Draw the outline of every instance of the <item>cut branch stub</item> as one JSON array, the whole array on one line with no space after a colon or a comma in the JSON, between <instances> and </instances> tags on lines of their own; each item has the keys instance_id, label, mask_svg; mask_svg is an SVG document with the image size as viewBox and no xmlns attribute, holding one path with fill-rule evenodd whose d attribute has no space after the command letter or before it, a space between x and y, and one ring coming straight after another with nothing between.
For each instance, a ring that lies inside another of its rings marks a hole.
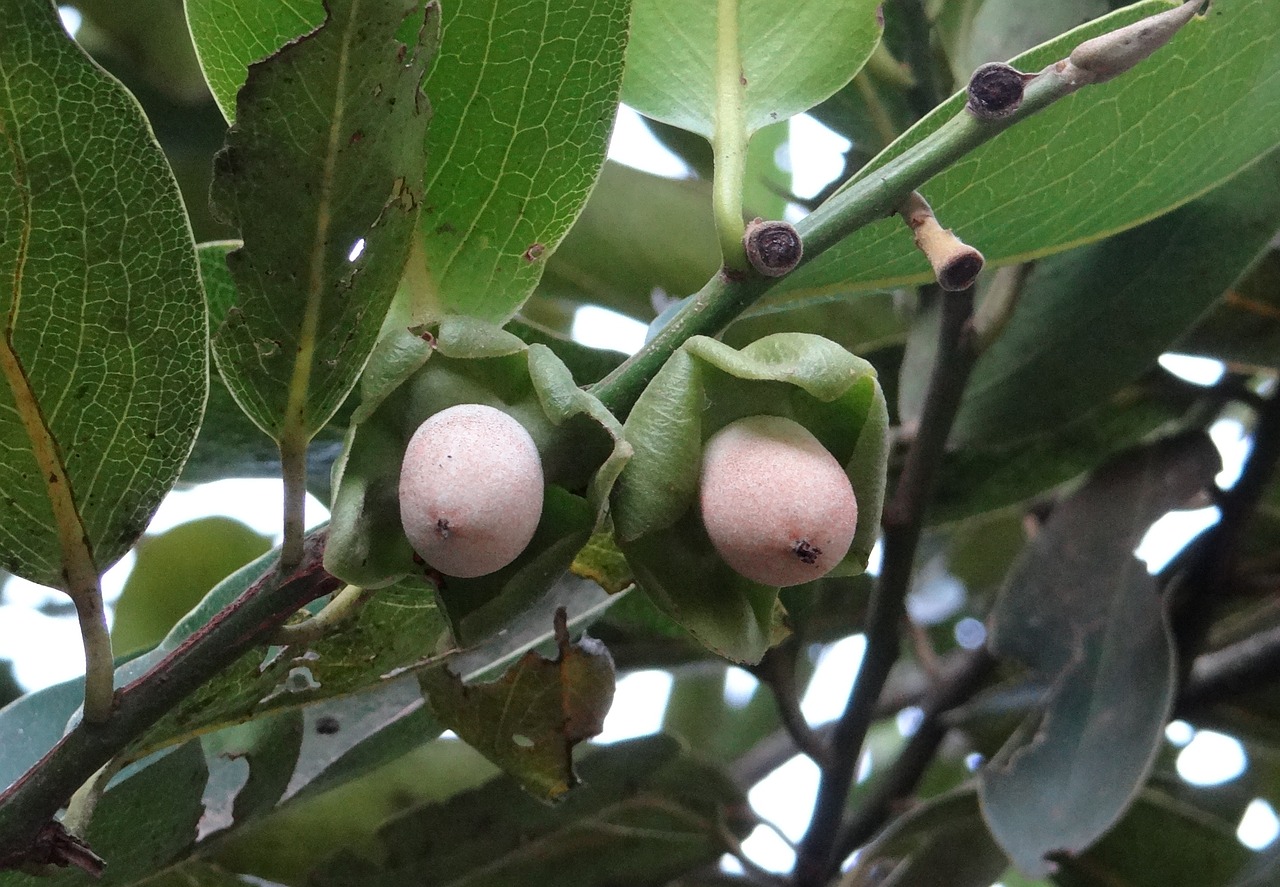
<instances>
[{"instance_id":1,"label":"cut branch stub","mask_svg":"<svg viewBox=\"0 0 1280 887\"><path fill-rule=\"evenodd\" d=\"M930 262L939 286L950 292L962 291L973 285L985 262L982 253L960 240L951 230L942 228L927 201L917 192L912 192L899 209L899 213L913 232L916 244Z\"/></svg>"},{"instance_id":2,"label":"cut branch stub","mask_svg":"<svg viewBox=\"0 0 1280 887\"><path fill-rule=\"evenodd\" d=\"M1010 65L1003 63L988 63L975 70L968 84L966 109L976 117L983 120L999 119L1013 114L1020 107L1028 77Z\"/></svg>"},{"instance_id":3,"label":"cut branch stub","mask_svg":"<svg viewBox=\"0 0 1280 887\"><path fill-rule=\"evenodd\" d=\"M794 226L784 221L767 221L757 218L746 226L743 242L748 260L756 271L768 277L781 277L793 270L801 261L803 250L803 243Z\"/></svg>"}]
</instances>

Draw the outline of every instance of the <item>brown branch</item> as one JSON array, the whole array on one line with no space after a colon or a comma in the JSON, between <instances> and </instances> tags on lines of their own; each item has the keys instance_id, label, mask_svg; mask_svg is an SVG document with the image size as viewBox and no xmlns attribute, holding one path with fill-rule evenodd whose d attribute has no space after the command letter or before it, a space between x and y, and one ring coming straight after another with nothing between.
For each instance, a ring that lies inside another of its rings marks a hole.
<instances>
[{"instance_id":1,"label":"brown branch","mask_svg":"<svg viewBox=\"0 0 1280 887\"><path fill-rule=\"evenodd\" d=\"M867 647L851 695L834 731L831 767L823 771L811 824L800 846L795 871L796 887L816 887L827 882L838 868L839 860L833 852L846 801L860 754L880 695L890 671L899 656L899 627L905 615L904 602L910 583L926 507L966 383L977 356L976 338L971 323L974 301L973 289L945 295L937 355L917 434L911 442L894 494L883 512L883 567L871 601L866 629Z\"/></svg>"},{"instance_id":2,"label":"brown branch","mask_svg":"<svg viewBox=\"0 0 1280 887\"><path fill-rule=\"evenodd\" d=\"M923 717L920 724L892 765L840 831L835 841L834 858L842 860L868 841L887 821L896 807L914 791L950 728L944 716L948 711L965 702L980 689L996 664L995 660L984 648L967 655L960 670L933 690L923 704Z\"/></svg>"},{"instance_id":3,"label":"brown branch","mask_svg":"<svg viewBox=\"0 0 1280 887\"><path fill-rule=\"evenodd\" d=\"M1219 522L1191 544L1177 560L1176 565L1188 564L1175 588L1173 627L1181 661L1189 665L1204 646L1216 614L1237 586L1236 577L1244 536L1260 501L1275 475L1280 456L1280 392L1259 405L1251 450L1240 477L1231 489L1221 493L1217 503L1221 514Z\"/></svg>"},{"instance_id":4,"label":"brown branch","mask_svg":"<svg viewBox=\"0 0 1280 887\"><path fill-rule=\"evenodd\" d=\"M772 691L780 718L787 733L798 750L807 755L821 768L829 765L829 748L809 724L800 709L800 696L796 678L795 661L800 645L792 640L785 644L770 649L759 664L751 672Z\"/></svg>"},{"instance_id":5,"label":"brown branch","mask_svg":"<svg viewBox=\"0 0 1280 887\"><path fill-rule=\"evenodd\" d=\"M322 530L305 539L303 560L297 568L282 578L272 569L145 673L118 691L116 708L111 719L102 725L82 721L0 796L0 868L15 867L39 857L55 813L88 778L140 736L183 699L252 648L267 640L298 608L340 587L342 582L323 571L322 560L325 534Z\"/></svg>"}]
</instances>

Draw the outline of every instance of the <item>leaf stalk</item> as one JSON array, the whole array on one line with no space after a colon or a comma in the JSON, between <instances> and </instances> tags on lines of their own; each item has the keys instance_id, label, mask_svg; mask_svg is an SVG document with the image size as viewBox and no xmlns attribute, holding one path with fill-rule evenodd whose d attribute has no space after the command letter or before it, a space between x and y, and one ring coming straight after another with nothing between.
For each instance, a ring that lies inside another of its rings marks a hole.
<instances>
[{"instance_id":1,"label":"leaf stalk","mask_svg":"<svg viewBox=\"0 0 1280 887\"><path fill-rule=\"evenodd\" d=\"M742 240L745 227L742 206L747 155L748 134L745 117L745 98L746 82L742 67L739 38L739 0L718 0L717 17L717 50L715 66L715 117L712 143L714 160L713 213L721 247L723 264L728 269L741 272L748 268Z\"/></svg>"}]
</instances>

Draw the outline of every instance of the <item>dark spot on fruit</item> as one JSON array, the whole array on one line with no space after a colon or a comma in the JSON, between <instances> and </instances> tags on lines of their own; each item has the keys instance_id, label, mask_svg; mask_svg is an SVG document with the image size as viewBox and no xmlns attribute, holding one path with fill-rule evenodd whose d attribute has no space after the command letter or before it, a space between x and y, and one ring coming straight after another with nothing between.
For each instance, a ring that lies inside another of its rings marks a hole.
<instances>
[{"instance_id":1,"label":"dark spot on fruit","mask_svg":"<svg viewBox=\"0 0 1280 887\"><path fill-rule=\"evenodd\" d=\"M439 518L436 523L436 531L442 538L447 539L450 535L450 526L449 521L445 518Z\"/></svg>"},{"instance_id":2,"label":"dark spot on fruit","mask_svg":"<svg viewBox=\"0 0 1280 887\"><path fill-rule=\"evenodd\" d=\"M821 549L811 545L807 540L800 540L793 544L792 550L799 560L807 564L815 564L818 558L822 553Z\"/></svg>"}]
</instances>

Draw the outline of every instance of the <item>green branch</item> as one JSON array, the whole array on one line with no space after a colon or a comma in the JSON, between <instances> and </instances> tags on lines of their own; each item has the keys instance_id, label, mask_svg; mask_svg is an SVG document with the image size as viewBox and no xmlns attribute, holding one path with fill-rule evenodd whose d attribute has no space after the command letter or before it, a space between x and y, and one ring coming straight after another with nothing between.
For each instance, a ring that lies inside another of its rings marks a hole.
<instances>
[{"instance_id":1,"label":"green branch","mask_svg":"<svg viewBox=\"0 0 1280 887\"><path fill-rule=\"evenodd\" d=\"M1066 58L1027 79L1019 100L994 112L977 113L970 105L914 146L878 167L864 169L860 175L795 226L803 241L803 266L861 228L896 211L911 192L1005 130L1085 86L1110 79L1136 65L1165 43L1193 16L1200 3L1192 0L1184 5L1085 42ZM715 336L772 288L777 281L752 272L723 271L709 281L652 341L593 387L593 392L622 420L647 384L675 350L693 335Z\"/></svg>"}]
</instances>

